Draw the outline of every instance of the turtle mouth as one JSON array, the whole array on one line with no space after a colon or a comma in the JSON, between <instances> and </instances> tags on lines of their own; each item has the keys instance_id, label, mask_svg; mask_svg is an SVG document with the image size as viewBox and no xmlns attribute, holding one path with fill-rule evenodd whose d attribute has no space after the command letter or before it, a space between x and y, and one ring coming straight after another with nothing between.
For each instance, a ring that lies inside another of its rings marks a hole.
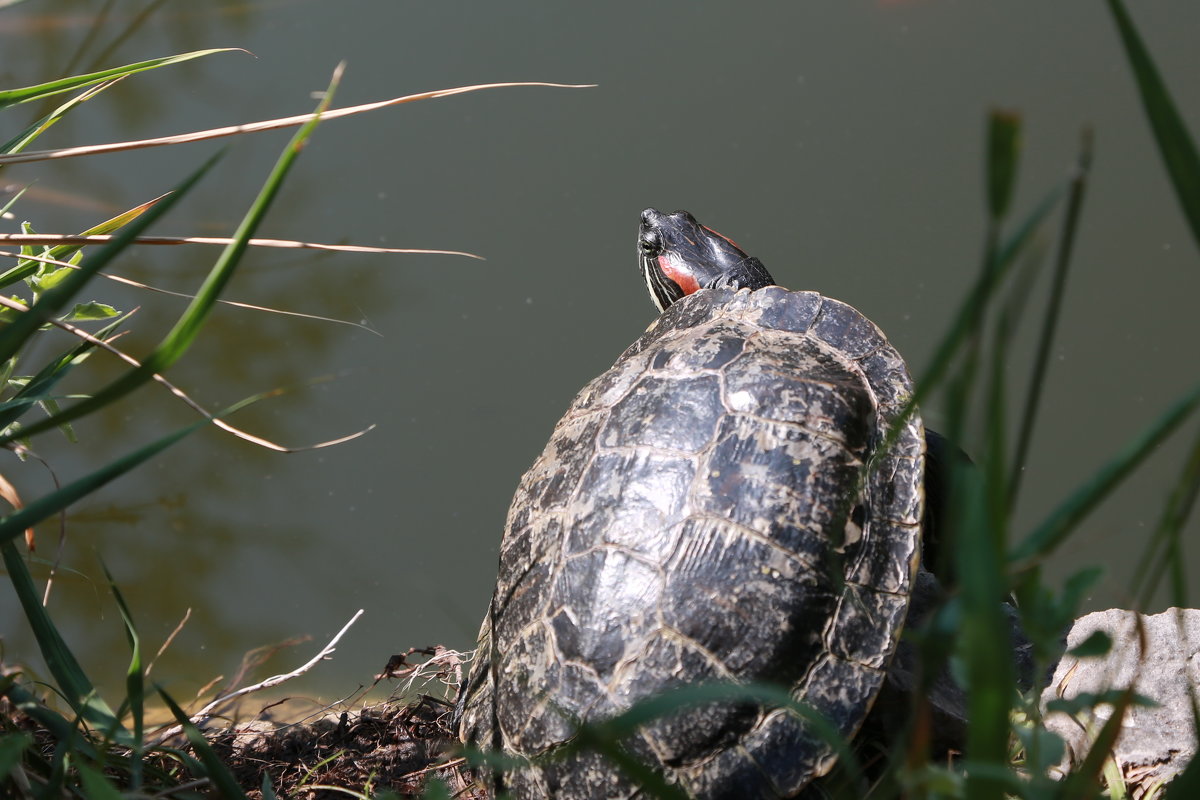
<instances>
[{"instance_id":1,"label":"turtle mouth","mask_svg":"<svg viewBox=\"0 0 1200 800\"><path fill-rule=\"evenodd\" d=\"M666 249L659 229L663 214L652 208L647 208L642 212L637 245L638 251L638 262L652 300L660 313L683 296L682 290L664 274L660 258Z\"/></svg>"},{"instance_id":2,"label":"turtle mouth","mask_svg":"<svg viewBox=\"0 0 1200 800\"><path fill-rule=\"evenodd\" d=\"M659 262L659 254L651 255L639 247L639 263L651 298L660 313L676 301L683 297L683 292L679 286L665 276Z\"/></svg>"}]
</instances>

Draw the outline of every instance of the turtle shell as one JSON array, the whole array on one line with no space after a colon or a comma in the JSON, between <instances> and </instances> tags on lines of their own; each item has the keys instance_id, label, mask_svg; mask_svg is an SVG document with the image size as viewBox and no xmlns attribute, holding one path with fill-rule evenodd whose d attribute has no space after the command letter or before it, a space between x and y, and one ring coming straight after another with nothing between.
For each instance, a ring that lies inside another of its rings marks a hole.
<instances>
[{"instance_id":1,"label":"turtle shell","mask_svg":"<svg viewBox=\"0 0 1200 800\"><path fill-rule=\"evenodd\" d=\"M474 666L460 699L460 733L466 742L531 757L547 754L573 738L578 721L604 719L679 685L713 681L775 683L825 718L846 738L853 737L880 688L903 623L919 555L924 441L920 419L910 415L887 453L875 451L912 393L905 363L874 324L852 307L816 294L771 287L754 290L703 289L676 302L604 373L581 390L515 494L501 548L499 577ZM695 797L791 797L834 765L833 749L801 717L782 709L715 703L658 718L625 743L628 750ZM565 759L544 759L496 780L516 797L591 798L642 797L641 790L599 755L584 753Z\"/></svg>"}]
</instances>

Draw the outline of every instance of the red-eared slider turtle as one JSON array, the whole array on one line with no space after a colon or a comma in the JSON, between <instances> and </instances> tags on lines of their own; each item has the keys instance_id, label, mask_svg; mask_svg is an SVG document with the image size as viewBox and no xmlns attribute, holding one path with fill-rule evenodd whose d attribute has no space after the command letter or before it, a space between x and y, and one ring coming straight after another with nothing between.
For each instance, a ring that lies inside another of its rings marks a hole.
<instances>
[{"instance_id":1,"label":"red-eared slider turtle","mask_svg":"<svg viewBox=\"0 0 1200 800\"><path fill-rule=\"evenodd\" d=\"M498 582L461 701L460 734L470 744L531 757L545 756L572 739L578 721L603 719L681 684L716 681L765 682L783 686L850 738L867 715L897 643L920 550L924 445L920 419L904 420L888 453L877 449L913 391L905 363L874 324L843 302L777 287L760 262L683 211L668 215L643 211L638 241L641 269L662 316L609 369L581 390L515 493L502 543ZM790 797L833 766L832 748L793 712L740 704L710 705L657 720L625 742L626 750L696 797ZM644 796L609 760L586 753L565 759L535 759L531 767L496 775L497 786L517 796L588 800Z\"/></svg>"}]
</instances>

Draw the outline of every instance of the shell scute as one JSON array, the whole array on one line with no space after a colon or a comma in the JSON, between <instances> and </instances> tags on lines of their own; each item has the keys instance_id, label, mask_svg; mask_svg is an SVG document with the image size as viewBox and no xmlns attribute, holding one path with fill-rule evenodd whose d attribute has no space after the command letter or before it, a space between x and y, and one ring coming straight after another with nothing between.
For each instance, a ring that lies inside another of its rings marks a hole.
<instances>
[{"instance_id":1,"label":"shell scute","mask_svg":"<svg viewBox=\"0 0 1200 800\"><path fill-rule=\"evenodd\" d=\"M670 555L676 539L673 528L682 519L689 487L693 481L696 467L694 459L673 454L642 450L623 450L599 453L582 479L578 499L566 519L566 554L571 555L586 552L599 546L616 546L660 564Z\"/></svg>"},{"instance_id":2,"label":"shell scute","mask_svg":"<svg viewBox=\"0 0 1200 800\"><path fill-rule=\"evenodd\" d=\"M543 658L586 664L603 680L607 680L628 649L640 645L638 632L658 627L658 612L656 598L662 593L662 575L643 562L613 548L602 548L567 559L558 575L553 596L563 603L552 615L551 625L555 634L556 649L542 654ZM603 597L605 602L596 602L596 597Z\"/></svg>"},{"instance_id":3,"label":"shell scute","mask_svg":"<svg viewBox=\"0 0 1200 800\"><path fill-rule=\"evenodd\" d=\"M685 523L685 543L666 570L666 591L663 598L663 622L716 660L725 676L736 679L759 680L790 685L822 647L821 633L836 600L827 576L804 566L768 542L751 538L734 526L709 519Z\"/></svg>"},{"instance_id":4,"label":"shell scute","mask_svg":"<svg viewBox=\"0 0 1200 800\"><path fill-rule=\"evenodd\" d=\"M840 301L825 298L811 330L813 336L827 343L850 358L860 359L887 345L887 341L882 332L876 325L851 306Z\"/></svg>"},{"instance_id":5,"label":"shell scute","mask_svg":"<svg viewBox=\"0 0 1200 800\"><path fill-rule=\"evenodd\" d=\"M890 632L897 629L902 622L907 606L906 597L881 592L856 584L847 584L840 601L839 626L825 644L831 654L841 659L882 671L888 664Z\"/></svg>"},{"instance_id":6,"label":"shell scute","mask_svg":"<svg viewBox=\"0 0 1200 800\"><path fill-rule=\"evenodd\" d=\"M711 402L711 397L719 394L719 378L715 375L704 374L679 377L651 374L642 378L622 400L615 404L600 435L599 444L607 448L642 446L695 453L706 447L724 410L718 405Z\"/></svg>"},{"instance_id":7,"label":"shell scute","mask_svg":"<svg viewBox=\"0 0 1200 800\"><path fill-rule=\"evenodd\" d=\"M877 592L907 596L911 582L911 574L915 571L920 552L919 542L913 543L914 525L899 525L884 521L875 524L877 535L872 537L871 546L861 549L856 559L850 563L846 575L846 581L873 588Z\"/></svg>"},{"instance_id":8,"label":"shell scute","mask_svg":"<svg viewBox=\"0 0 1200 800\"><path fill-rule=\"evenodd\" d=\"M565 509L571 501L581 477L591 462L595 441L606 419L606 415L594 413L574 417L558 427L547 446L522 483L521 492L530 498L521 505L528 505L534 510L545 512ZM518 506L514 504L513 509L519 513Z\"/></svg>"},{"instance_id":9,"label":"shell scute","mask_svg":"<svg viewBox=\"0 0 1200 800\"><path fill-rule=\"evenodd\" d=\"M706 336L684 335L662 338L649 359L650 369L668 371L683 369L689 371L720 368L740 354L749 335L754 332L754 328L734 321L721 319L705 325Z\"/></svg>"},{"instance_id":10,"label":"shell scute","mask_svg":"<svg viewBox=\"0 0 1200 800\"><path fill-rule=\"evenodd\" d=\"M770 423L737 414L724 418L714 445L703 460L690 499L696 513L734 523L770 541L798 562L799 567L823 571L829 544L825 533L836 525L837 504L819 500L833 492L838 495L857 473L859 462L838 443L786 423Z\"/></svg>"},{"instance_id":11,"label":"shell scute","mask_svg":"<svg viewBox=\"0 0 1200 800\"><path fill-rule=\"evenodd\" d=\"M764 328L795 333L806 333L811 327L821 309L825 298L816 292L791 292L781 287L772 286L757 291L753 293L757 313L749 316L756 324Z\"/></svg>"},{"instance_id":12,"label":"shell scute","mask_svg":"<svg viewBox=\"0 0 1200 800\"><path fill-rule=\"evenodd\" d=\"M613 693L623 706L649 698L668 690L703 681L714 681L726 677L721 668L710 656L670 631L662 630L646 640L635 669L625 669L614 682ZM650 722L640 729L641 736L658 758L669 763L683 763L750 728L758 713L753 707L705 704L682 710Z\"/></svg>"},{"instance_id":13,"label":"shell scute","mask_svg":"<svg viewBox=\"0 0 1200 800\"><path fill-rule=\"evenodd\" d=\"M724 369L726 405L732 410L749 414L768 420L786 421L801 426L860 451L864 449L874 421L874 401L866 390L861 376L842 359L813 339L775 331L763 331L749 340L742 354Z\"/></svg>"}]
</instances>

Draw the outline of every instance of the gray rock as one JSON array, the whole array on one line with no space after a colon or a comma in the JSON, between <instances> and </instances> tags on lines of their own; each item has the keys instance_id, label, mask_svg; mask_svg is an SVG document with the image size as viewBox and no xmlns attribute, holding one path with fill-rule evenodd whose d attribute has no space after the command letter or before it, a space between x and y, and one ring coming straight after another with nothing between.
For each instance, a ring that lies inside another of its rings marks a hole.
<instances>
[{"instance_id":1,"label":"gray rock","mask_svg":"<svg viewBox=\"0 0 1200 800\"><path fill-rule=\"evenodd\" d=\"M1052 700L1077 698L1081 693L1101 693L1133 686L1137 693L1156 702L1156 706L1132 705L1126 713L1113 753L1129 785L1144 788L1169 780L1187 765L1197 750L1189 694L1197 684L1200 647L1200 609L1171 609L1156 615L1141 615L1129 610L1112 609L1078 618L1067 637L1068 652L1100 630L1110 635L1113 643L1107 655L1079 658L1064 655L1041 699L1043 711ZM1079 764L1086 756L1097 733L1112 714L1112 705L1101 705L1092 712L1084 711L1072 716L1059 712L1045 714L1046 727L1063 738L1067 746L1063 770Z\"/></svg>"}]
</instances>

